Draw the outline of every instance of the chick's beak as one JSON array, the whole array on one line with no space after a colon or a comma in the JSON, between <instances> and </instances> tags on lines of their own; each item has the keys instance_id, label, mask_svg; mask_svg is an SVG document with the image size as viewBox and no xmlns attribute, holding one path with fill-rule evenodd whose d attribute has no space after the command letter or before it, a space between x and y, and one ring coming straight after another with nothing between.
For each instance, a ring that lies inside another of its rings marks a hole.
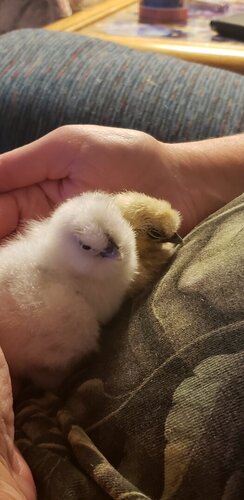
<instances>
[{"instance_id":1,"label":"chick's beak","mask_svg":"<svg viewBox=\"0 0 244 500\"><path fill-rule=\"evenodd\" d=\"M104 258L106 258L115 259L120 257L120 254L119 249L116 243L110 238L108 238L108 243L105 249L100 252L99 255Z\"/></svg>"},{"instance_id":2,"label":"chick's beak","mask_svg":"<svg viewBox=\"0 0 244 500\"><path fill-rule=\"evenodd\" d=\"M168 240L172 243L176 245L183 245L183 240L178 233L174 233L172 237Z\"/></svg>"}]
</instances>

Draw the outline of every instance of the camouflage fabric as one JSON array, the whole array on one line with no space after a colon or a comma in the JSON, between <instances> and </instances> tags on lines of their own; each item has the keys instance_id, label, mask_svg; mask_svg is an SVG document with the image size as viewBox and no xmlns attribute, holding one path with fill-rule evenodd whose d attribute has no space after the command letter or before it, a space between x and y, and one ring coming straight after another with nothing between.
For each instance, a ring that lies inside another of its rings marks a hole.
<instances>
[{"instance_id":1,"label":"camouflage fabric","mask_svg":"<svg viewBox=\"0 0 244 500\"><path fill-rule=\"evenodd\" d=\"M163 276L158 281L150 292L125 305L119 314L103 333L100 353L79 369L67 382L58 395L29 392L16 408L16 442L31 467L41 500L115 499L208 500L236 500L244 498L244 442L243 438L244 418L244 338L243 334L244 316L243 296L244 242L244 195L203 222L185 240L185 244Z\"/></svg>"}]
</instances>

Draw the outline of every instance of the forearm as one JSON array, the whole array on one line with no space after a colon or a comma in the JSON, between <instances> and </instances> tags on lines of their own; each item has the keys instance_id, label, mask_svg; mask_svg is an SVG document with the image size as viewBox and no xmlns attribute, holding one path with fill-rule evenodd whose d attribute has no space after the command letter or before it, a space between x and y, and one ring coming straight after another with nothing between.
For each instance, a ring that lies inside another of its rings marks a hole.
<instances>
[{"instance_id":1,"label":"forearm","mask_svg":"<svg viewBox=\"0 0 244 500\"><path fill-rule=\"evenodd\" d=\"M178 189L184 200L188 200L188 210L195 214L196 224L209 215L239 195L244 191L244 134L240 135L180 144L168 145L170 151L172 156L172 164L175 171L176 184L178 184ZM189 231L187 226L184 232ZM179 199L179 210L181 203Z\"/></svg>"}]
</instances>

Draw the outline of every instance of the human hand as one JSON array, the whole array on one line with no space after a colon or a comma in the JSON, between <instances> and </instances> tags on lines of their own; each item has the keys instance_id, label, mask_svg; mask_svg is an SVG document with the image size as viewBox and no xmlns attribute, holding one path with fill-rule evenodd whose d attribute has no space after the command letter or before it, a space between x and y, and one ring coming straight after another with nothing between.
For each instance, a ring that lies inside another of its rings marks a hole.
<instances>
[{"instance_id":1,"label":"human hand","mask_svg":"<svg viewBox=\"0 0 244 500\"><path fill-rule=\"evenodd\" d=\"M14 436L14 419L12 405L12 391L8 368L2 351L0 348L0 500L6 500L10 499L19 500L36 500L36 493L34 483L29 468L15 447L13 442Z\"/></svg>"},{"instance_id":2,"label":"human hand","mask_svg":"<svg viewBox=\"0 0 244 500\"><path fill-rule=\"evenodd\" d=\"M137 131L95 126L74 125L62 127L54 131L33 143L0 156L0 239L17 229L22 221L48 215L55 206L67 198L78 194L86 190L100 189L110 192L124 190L135 190L144 192L148 194L169 199L176 208L182 209L172 173L169 169L172 165L167 145L160 143L149 135Z\"/></svg>"},{"instance_id":3,"label":"human hand","mask_svg":"<svg viewBox=\"0 0 244 500\"><path fill-rule=\"evenodd\" d=\"M167 199L173 207L180 211L183 219L180 234L184 236L200 221L242 192L244 188L243 164L244 152L243 135L182 144L165 144L142 132L131 130L88 125L69 125L57 129L33 143L0 156L0 239L10 234L18 228L22 222L34 218L47 216L56 205L68 198L85 191L99 189L109 192L117 192L123 190L132 190Z\"/></svg>"}]
</instances>

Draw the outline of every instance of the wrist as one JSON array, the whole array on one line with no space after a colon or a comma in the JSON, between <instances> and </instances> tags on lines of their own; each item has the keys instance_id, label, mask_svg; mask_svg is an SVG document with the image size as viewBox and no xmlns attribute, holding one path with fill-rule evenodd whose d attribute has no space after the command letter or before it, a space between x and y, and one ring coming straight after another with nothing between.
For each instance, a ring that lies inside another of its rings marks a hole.
<instances>
[{"instance_id":1,"label":"wrist","mask_svg":"<svg viewBox=\"0 0 244 500\"><path fill-rule=\"evenodd\" d=\"M196 180L194 181L195 187L193 186L192 179L192 164L190 155L185 150L183 144L170 144L158 142L156 149L158 161L155 162L155 169L161 177L156 186L153 195L157 197L166 199L171 203L172 207L180 212L182 217L182 222L180 230L180 234L184 236L199 222L200 216L196 210L195 203L197 184L197 175L194 173Z\"/></svg>"},{"instance_id":2,"label":"wrist","mask_svg":"<svg viewBox=\"0 0 244 500\"><path fill-rule=\"evenodd\" d=\"M243 192L244 188L244 135L228 137L188 143L168 145L172 155L172 163L177 171L177 181L176 185L184 201L185 210L191 213L191 224L195 225L209 215L220 208ZM191 227L186 227L187 232Z\"/></svg>"}]
</instances>

